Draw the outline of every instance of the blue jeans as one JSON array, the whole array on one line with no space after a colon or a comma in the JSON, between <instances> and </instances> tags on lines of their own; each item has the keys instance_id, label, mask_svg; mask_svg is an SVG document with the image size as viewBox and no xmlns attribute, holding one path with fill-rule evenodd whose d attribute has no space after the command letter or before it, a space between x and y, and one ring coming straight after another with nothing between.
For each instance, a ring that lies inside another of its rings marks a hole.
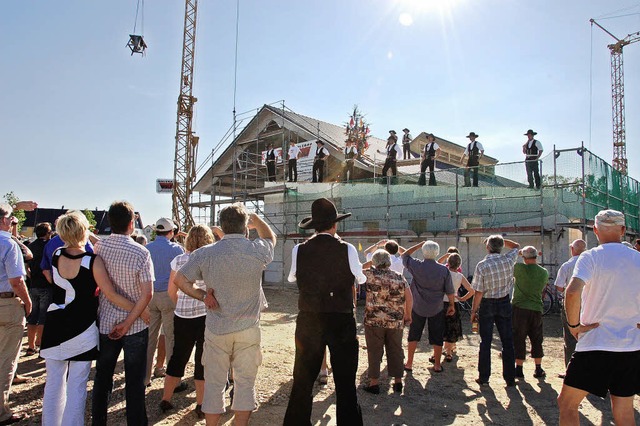
<instances>
[{"instance_id":1,"label":"blue jeans","mask_svg":"<svg viewBox=\"0 0 640 426\"><path fill-rule=\"evenodd\" d=\"M488 382L491 374L491 347L493 335L493 328L494 322L497 328L502 345L502 353L503 375L504 380L508 382L515 380L515 358L512 325L512 307L508 296L500 299L490 299L482 298L479 311L479 333L481 338L478 369L479 373L479 379L484 382Z\"/></svg>"},{"instance_id":2,"label":"blue jeans","mask_svg":"<svg viewBox=\"0 0 640 426\"><path fill-rule=\"evenodd\" d=\"M46 313L52 299L52 288L29 288L29 293L32 303L32 310L30 314L27 318L27 323L30 325L43 325L45 322Z\"/></svg>"},{"instance_id":3,"label":"blue jeans","mask_svg":"<svg viewBox=\"0 0 640 426\"><path fill-rule=\"evenodd\" d=\"M100 334L100 351L96 365L96 371L92 399L92 422L93 426L102 425L107 425L107 410L113 386L113 374L120 352L124 351L126 409L127 425L146 426L148 422L145 403L145 388L144 381L146 369L146 360L148 340L148 328L140 332L125 336L117 340L112 340L105 334Z\"/></svg>"}]
</instances>

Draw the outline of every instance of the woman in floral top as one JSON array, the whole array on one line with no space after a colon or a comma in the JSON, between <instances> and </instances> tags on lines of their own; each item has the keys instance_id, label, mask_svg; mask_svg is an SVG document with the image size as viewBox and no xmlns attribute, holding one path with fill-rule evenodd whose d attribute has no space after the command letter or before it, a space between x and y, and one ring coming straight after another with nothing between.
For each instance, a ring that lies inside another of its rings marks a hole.
<instances>
[{"instance_id":1,"label":"woman in floral top","mask_svg":"<svg viewBox=\"0 0 640 426\"><path fill-rule=\"evenodd\" d=\"M403 327L411 323L412 296L407 283L403 276L394 271L390 270L391 260L389 253L384 250L377 250L373 255L371 260L373 268L363 271L367 277L366 288L366 300L364 316L364 326L369 368L369 385L363 388L367 392L376 394L380 392L379 380L381 360L385 350L387 354L387 364L389 376L394 377L393 392L401 392L403 388L402 380L404 363L404 353L402 347Z\"/></svg>"}]
</instances>

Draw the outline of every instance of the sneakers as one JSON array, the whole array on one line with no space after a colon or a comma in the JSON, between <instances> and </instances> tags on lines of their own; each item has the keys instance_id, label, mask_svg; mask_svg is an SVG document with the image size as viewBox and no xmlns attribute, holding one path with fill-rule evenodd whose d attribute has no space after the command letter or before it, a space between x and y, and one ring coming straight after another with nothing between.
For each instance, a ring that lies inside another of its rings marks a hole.
<instances>
[{"instance_id":1,"label":"sneakers","mask_svg":"<svg viewBox=\"0 0 640 426\"><path fill-rule=\"evenodd\" d=\"M536 369L533 375L534 378L543 378L546 376L546 372L541 368L536 368Z\"/></svg>"},{"instance_id":2,"label":"sneakers","mask_svg":"<svg viewBox=\"0 0 640 426\"><path fill-rule=\"evenodd\" d=\"M164 400L162 400L159 405L160 410L164 413L173 409L174 407L171 403L171 402Z\"/></svg>"},{"instance_id":3,"label":"sneakers","mask_svg":"<svg viewBox=\"0 0 640 426\"><path fill-rule=\"evenodd\" d=\"M153 377L156 378L162 378L166 376L166 371L164 367L159 367L161 368L155 368L153 372Z\"/></svg>"}]
</instances>

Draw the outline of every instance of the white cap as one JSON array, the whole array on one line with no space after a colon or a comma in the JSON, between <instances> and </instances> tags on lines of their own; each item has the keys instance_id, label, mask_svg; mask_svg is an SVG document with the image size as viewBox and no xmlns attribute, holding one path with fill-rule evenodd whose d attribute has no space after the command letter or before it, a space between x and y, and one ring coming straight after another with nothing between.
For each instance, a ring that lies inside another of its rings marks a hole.
<instances>
[{"instance_id":1,"label":"white cap","mask_svg":"<svg viewBox=\"0 0 640 426\"><path fill-rule=\"evenodd\" d=\"M625 226L625 219L624 214L615 210L610 209L606 210L601 210L595 217L595 223L596 227L607 226Z\"/></svg>"},{"instance_id":2,"label":"white cap","mask_svg":"<svg viewBox=\"0 0 640 426\"><path fill-rule=\"evenodd\" d=\"M171 219L162 217L164 218L159 218L155 225L154 229L157 231L164 232L168 232L172 230L176 230L178 228L175 224Z\"/></svg>"}]
</instances>

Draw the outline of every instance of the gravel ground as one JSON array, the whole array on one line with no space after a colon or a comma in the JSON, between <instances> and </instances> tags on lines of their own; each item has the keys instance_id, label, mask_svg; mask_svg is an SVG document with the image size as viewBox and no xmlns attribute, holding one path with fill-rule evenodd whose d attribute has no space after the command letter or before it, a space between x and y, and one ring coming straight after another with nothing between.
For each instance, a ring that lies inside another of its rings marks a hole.
<instances>
[{"instance_id":1,"label":"gravel ground","mask_svg":"<svg viewBox=\"0 0 640 426\"><path fill-rule=\"evenodd\" d=\"M434 374L428 361L431 351L427 343L421 342L415 357L413 374L405 377L405 387L402 394L393 394L384 369L381 376L381 395L371 395L359 389L358 394L366 425L447 425L452 424L469 425L492 424L521 426L558 423L557 396L563 383L558 374L563 372L562 334L559 314L552 314L544 318L545 337L543 366L547 372L547 378L541 380L533 378L534 363L529 360L525 363L525 377L515 388L506 388L501 377L501 365L499 355L499 340L496 335L492 360L493 372L490 386L479 387L474 381L477 376L477 356L479 337L471 332L467 317L463 317L464 338L458 345L457 355L451 363L443 363L445 370L442 374ZM262 316L263 364L259 371L256 385L260 406L252 416L251 423L255 425L278 425L282 423L291 387L294 355L294 334L297 299L296 290L278 288L265 288L269 306ZM10 402L15 411L29 416L20 425L40 425L42 401L45 379L45 363L36 356L21 356L18 373L32 378L29 382L13 387ZM162 392L163 381L155 378L147 393L147 407L150 423L161 425L186 425L205 424L204 420L199 421L193 412L195 405L195 390L192 377L194 368L189 365L185 377L190 389L174 396L175 411L164 415L158 408ZM335 389L330 375L328 386L315 388L312 424L317 425L335 425ZM613 424L608 400L590 396L583 402L580 412L582 425ZM109 416L110 425L125 424L124 379L122 360L116 370L115 385ZM362 306L358 306L360 353L358 375L358 387L366 383L367 358L362 326ZM636 421L640 423L640 398L635 398ZM232 425L231 414L223 416L224 425ZM90 423L90 402L87 406L87 423ZM90 390L93 384L93 372L87 385Z\"/></svg>"}]
</instances>

